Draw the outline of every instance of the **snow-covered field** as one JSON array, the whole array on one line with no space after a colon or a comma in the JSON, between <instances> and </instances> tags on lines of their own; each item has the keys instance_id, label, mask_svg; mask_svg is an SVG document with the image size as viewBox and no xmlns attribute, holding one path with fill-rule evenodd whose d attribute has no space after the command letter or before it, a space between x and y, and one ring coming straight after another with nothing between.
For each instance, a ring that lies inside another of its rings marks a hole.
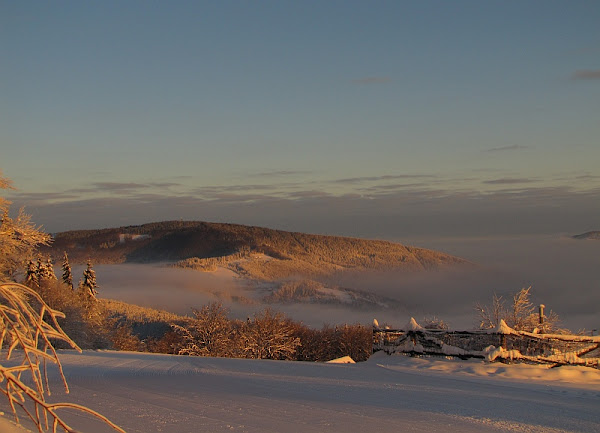
<instances>
[{"instance_id":1,"label":"snow-covered field","mask_svg":"<svg viewBox=\"0 0 600 433\"><path fill-rule=\"evenodd\" d=\"M77 353L66 351L60 354L72 393L64 395L55 370L50 370L54 391L49 400L78 402L102 413L131 433L242 432L498 432L600 432L600 371L583 367L552 368L522 364L510 365L438 358L414 358L377 354L362 364L331 364L207 358L106 351ZM567 239L503 241L451 242L443 249L485 265L486 277L448 279L446 274L429 275L422 281L417 278L388 278L360 281L373 292L406 301L406 308L387 312L358 310L320 305L282 305L277 307L296 319L320 328L323 323L372 323L373 316L399 326L411 317L435 313L459 328L473 323L473 302L488 301L495 290L502 295L533 284L534 304L542 302L562 316L568 327L598 329L597 253L599 244L580 243ZM224 272L204 273L154 266L132 265L96 266L101 296L184 314L216 299L232 308L232 315L242 318L262 305L244 305L226 300L250 295L243 282ZM112 431L91 418L70 412L66 416L80 432L91 433ZM0 433L24 432L13 426L6 402L0 395Z\"/></svg>"},{"instance_id":2,"label":"snow-covered field","mask_svg":"<svg viewBox=\"0 0 600 433\"><path fill-rule=\"evenodd\" d=\"M67 351L60 354L71 390L66 396L56 382L51 400L82 403L106 415L129 432L345 432L484 432L488 431L549 432L568 431L587 432L600 431L600 371L581 367L563 367L552 369L542 366L489 364L476 360L465 361L440 358L414 358L376 354L368 362L353 364L332 364L193 357L105 351L101 352L86 351L82 354ZM85 416L69 413L68 417L80 432L102 432L110 430ZM0 407L6 414L0 418L0 431L9 432L9 411L4 401L0 401Z\"/></svg>"}]
</instances>

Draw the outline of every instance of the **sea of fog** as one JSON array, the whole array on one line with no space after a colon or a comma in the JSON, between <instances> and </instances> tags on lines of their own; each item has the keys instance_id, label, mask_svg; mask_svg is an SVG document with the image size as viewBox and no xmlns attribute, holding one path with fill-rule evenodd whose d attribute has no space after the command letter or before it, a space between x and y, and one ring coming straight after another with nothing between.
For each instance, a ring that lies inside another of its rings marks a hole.
<instances>
[{"instance_id":1,"label":"sea of fog","mask_svg":"<svg viewBox=\"0 0 600 433\"><path fill-rule=\"evenodd\" d=\"M441 251L468 259L478 265L474 269L410 274L397 272L354 274L332 279L331 284L365 290L400 301L400 306L393 309L359 309L346 306L308 304L278 305L271 306L311 326L319 327L324 324L355 323L371 323L374 318L393 327L401 327L413 316L417 321L429 316L436 316L449 323L451 329L471 329L477 324L474 303L489 303L494 293L508 298L522 287L531 287L531 299L534 304L544 303L547 311L553 310L561 317L563 326L575 331L585 328L587 332L600 327L600 241L574 240L565 236L534 236L513 238L397 239L402 243ZM190 314L192 309L214 301L220 301L231 310L231 316L244 319L266 306L259 301L265 287L249 285L224 269L213 274L172 268L161 265L118 264L95 266L101 296L182 314Z\"/></svg>"}]
</instances>

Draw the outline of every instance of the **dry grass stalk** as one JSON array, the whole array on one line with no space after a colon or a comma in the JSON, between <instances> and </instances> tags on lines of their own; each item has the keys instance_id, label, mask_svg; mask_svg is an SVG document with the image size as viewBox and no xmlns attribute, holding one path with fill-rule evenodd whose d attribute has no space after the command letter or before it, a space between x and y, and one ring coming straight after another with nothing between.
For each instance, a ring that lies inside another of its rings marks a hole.
<instances>
[{"instance_id":1,"label":"dry grass stalk","mask_svg":"<svg viewBox=\"0 0 600 433\"><path fill-rule=\"evenodd\" d=\"M0 363L0 392L6 396L17 423L19 423L18 408L22 410L35 425L40 433L47 431L57 432L59 427L67 433L75 432L56 412L66 408L75 409L98 418L118 432L125 433L122 429L98 413L86 407L72 403L48 403L45 399L45 394L50 395L46 366L49 362L57 365L66 393L70 392L59 359L50 339L54 339L65 342L76 350L82 351L59 326L57 319L64 317L63 313L50 308L34 290L17 283L2 283L0 287L0 348L5 348L7 361L14 361L17 354L22 354L21 362L8 368Z\"/></svg>"}]
</instances>

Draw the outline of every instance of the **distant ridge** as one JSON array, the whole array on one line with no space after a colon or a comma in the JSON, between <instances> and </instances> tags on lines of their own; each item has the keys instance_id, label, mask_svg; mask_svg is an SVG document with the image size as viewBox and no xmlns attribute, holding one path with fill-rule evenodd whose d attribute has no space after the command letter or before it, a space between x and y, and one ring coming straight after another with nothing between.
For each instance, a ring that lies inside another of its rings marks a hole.
<instances>
[{"instance_id":1,"label":"distant ridge","mask_svg":"<svg viewBox=\"0 0 600 433\"><path fill-rule=\"evenodd\" d=\"M95 263L133 263L176 262L188 259L215 259L244 256L255 258L261 256L260 260L243 260L237 265L239 273L255 278L268 279L287 277L293 275L322 275L338 271L376 269L429 270L443 267L470 264L466 260L439 252L385 241L298 233L244 225L187 221L166 221L141 225L106 229L69 231L55 234L53 244L45 250L52 255L58 264L63 251L67 251L72 263L83 263L89 258Z\"/></svg>"},{"instance_id":2,"label":"distant ridge","mask_svg":"<svg viewBox=\"0 0 600 433\"><path fill-rule=\"evenodd\" d=\"M590 231L585 233L572 236L572 238L576 239L595 240L600 240L600 231Z\"/></svg>"}]
</instances>

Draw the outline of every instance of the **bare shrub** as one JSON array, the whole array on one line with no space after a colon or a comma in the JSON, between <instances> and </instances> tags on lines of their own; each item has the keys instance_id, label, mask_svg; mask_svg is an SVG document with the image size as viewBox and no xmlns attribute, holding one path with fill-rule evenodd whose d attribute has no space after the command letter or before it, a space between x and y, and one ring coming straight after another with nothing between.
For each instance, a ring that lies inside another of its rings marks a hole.
<instances>
[{"instance_id":1,"label":"bare shrub","mask_svg":"<svg viewBox=\"0 0 600 433\"><path fill-rule=\"evenodd\" d=\"M344 325L333 327L326 325L320 330L314 330L306 327L302 327L297 330L301 343L297 351L297 359L304 361L317 361L322 362L345 356L349 356L356 361L364 361L368 359L372 352L372 328L359 324L355 324L351 325L345 324Z\"/></svg>"},{"instance_id":2,"label":"bare shrub","mask_svg":"<svg viewBox=\"0 0 600 433\"><path fill-rule=\"evenodd\" d=\"M281 313L267 308L245 321L227 319L227 310L216 302L194 311L195 318L187 321L172 325L174 333L165 335L160 339L147 342L147 349L154 352L186 354L196 356L217 356L262 359L312 361L326 361L344 356L350 356L356 361L364 361L372 354L372 328L360 324L335 326L337 327L324 326L321 330L314 330L299 322L294 322Z\"/></svg>"},{"instance_id":3,"label":"bare shrub","mask_svg":"<svg viewBox=\"0 0 600 433\"><path fill-rule=\"evenodd\" d=\"M364 361L368 359L372 352L373 336L371 327L366 327L360 324L355 324L353 325L345 325L336 328L336 342L337 352L335 357L349 356L355 361Z\"/></svg>"},{"instance_id":4,"label":"bare shrub","mask_svg":"<svg viewBox=\"0 0 600 433\"><path fill-rule=\"evenodd\" d=\"M132 333L132 328L124 324L116 325L116 326L110 337L111 342L114 349L122 351L142 351L143 347L143 343L141 341L137 336Z\"/></svg>"},{"instance_id":5,"label":"bare shrub","mask_svg":"<svg viewBox=\"0 0 600 433\"><path fill-rule=\"evenodd\" d=\"M181 335L183 342L182 347L178 353L197 356L214 356L225 357L233 355L233 341L234 343L232 322L227 317L228 310L219 303L212 303L203 307L199 310L193 310L194 317L187 326L183 326L174 324L173 328L177 333Z\"/></svg>"},{"instance_id":6,"label":"bare shrub","mask_svg":"<svg viewBox=\"0 0 600 433\"><path fill-rule=\"evenodd\" d=\"M530 299L531 287L521 289L513 295L511 303L507 306L502 296L494 294L491 306L476 303L475 309L478 315L479 329L492 329L497 327L501 320L504 320L508 326L516 330L529 332L556 333L570 333L565 329L561 329L559 316L554 311L550 311L548 315L544 315L543 322L540 324L540 316Z\"/></svg>"},{"instance_id":7,"label":"bare shrub","mask_svg":"<svg viewBox=\"0 0 600 433\"><path fill-rule=\"evenodd\" d=\"M145 349L149 352L155 353L178 354L183 347L184 343L182 336L178 333L172 330L165 333L162 337L158 338L148 338L145 342Z\"/></svg>"},{"instance_id":8,"label":"bare shrub","mask_svg":"<svg viewBox=\"0 0 600 433\"><path fill-rule=\"evenodd\" d=\"M249 358L262 359L291 360L295 358L296 350L300 344L300 340L294 333L295 328L292 322L281 313L272 310L268 308L254 315L253 319L248 321L241 331L241 337L243 344L242 349L245 357Z\"/></svg>"}]
</instances>

